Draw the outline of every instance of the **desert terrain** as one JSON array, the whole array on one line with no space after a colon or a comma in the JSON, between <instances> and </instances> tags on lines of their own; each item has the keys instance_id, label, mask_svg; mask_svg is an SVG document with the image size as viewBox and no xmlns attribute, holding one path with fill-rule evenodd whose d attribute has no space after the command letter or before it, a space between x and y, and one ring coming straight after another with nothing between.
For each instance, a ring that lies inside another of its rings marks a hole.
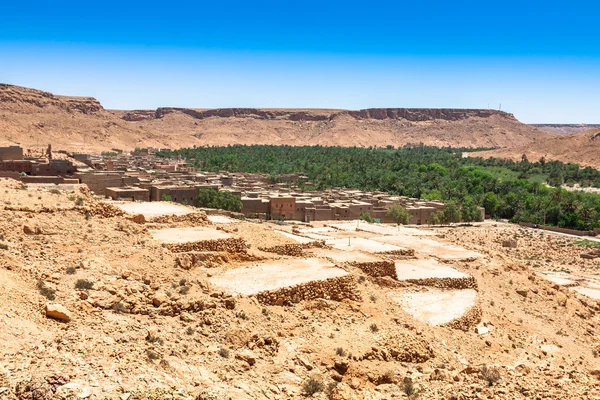
<instances>
[{"instance_id":1,"label":"desert terrain","mask_svg":"<svg viewBox=\"0 0 600 400\"><path fill-rule=\"evenodd\" d=\"M523 146L554 136L518 121L512 114L488 109L410 109L396 108L359 110L287 109L194 109L165 107L154 110L106 110L97 99L90 97L69 97L17 86L0 84L0 145L19 144L24 147L41 149L51 142L58 151L99 152L113 149L132 150L137 147L175 148L212 145L249 144L348 146L399 146L422 143L426 145L479 148L492 148L512 146Z\"/></svg>"},{"instance_id":2,"label":"desert terrain","mask_svg":"<svg viewBox=\"0 0 600 400\"><path fill-rule=\"evenodd\" d=\"M579 257L598 242L519 227L511 224L491 222L451 227L410 227L351 221L328 221L297 225L233 219L223 215L209 215L190 207L167 203L162 208L141 203L104 202L93 197L85 186L24 185L15 180L0 180L0 399L296 399L300 398L333 399L600 399L598 347L600 301L599 260Z\"/></svg>"}]
</instances>

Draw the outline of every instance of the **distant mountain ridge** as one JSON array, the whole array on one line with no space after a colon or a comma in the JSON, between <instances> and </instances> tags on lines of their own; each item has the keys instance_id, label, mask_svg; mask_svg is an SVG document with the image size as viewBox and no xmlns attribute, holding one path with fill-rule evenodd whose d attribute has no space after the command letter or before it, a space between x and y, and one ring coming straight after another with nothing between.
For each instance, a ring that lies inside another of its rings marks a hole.
<instances>
[{"instance_id":1,"label":"distant mountain ridge","mask_svg":"<svg viewBox=\"0 0 600 400\"><path fill-rule=\"evenodd\" d=\"M0 144L17 144L36 147L51 143L60 149L84 151L99 151L113 148L126 149L149 146L174 148L191 146L242 144L311 145L346 146L398 146L421 143L434 146L473 147L497 147L520 146L550 138L552 135L518 121L512 114L492 109L374 108L359 110L319 109L234 108L207 109L164 107L153 110L107 110L93 97L62 96L34 89L0 83Z\"/></svg>"},{"instance_id":2,"label":"distant mountain ridge","mask_svg":"<svg viewBox=\"0 0 600 400\"><path fill-rule=\"evenodd\" d=\"M600 128L600 124L530 124L533 126L543 131L554 134L559 135L569 135L578 133L583 132L587 130L596 128Z\"/></svg>"}]
</instances>

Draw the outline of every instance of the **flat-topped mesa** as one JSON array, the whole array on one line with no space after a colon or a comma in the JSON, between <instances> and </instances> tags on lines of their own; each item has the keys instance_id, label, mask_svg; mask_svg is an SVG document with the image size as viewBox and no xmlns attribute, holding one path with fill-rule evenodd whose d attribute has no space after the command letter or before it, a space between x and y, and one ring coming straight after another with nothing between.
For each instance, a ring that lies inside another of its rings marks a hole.
<instances>
[{"instance_id":1,"label":"flat-topped mesa","mask_svg":"<svg viewBox=\"0 0 600 400\"><path fill-rule=\"evenodd\" d=\"M98 100L92 97L65 96L57 95L44 91L6 84L0 84L0 109L6 108L11 109L11 105L19 106L28 105L40 108L47 108L54 107L69 112L77 112L85 114L92 114L104 110L102 106Z\"/></svg>"},{"instance_id":2,"label":"flat-topped mesa","mask_svg":"<svg viewBox=\"0 0 600 400\"><path fill-rule=\"evenodd\" d=\"M348 116L358 120L371 119L379 120L392 119L401 119L411 121L443 120L454 121L462 120L473 117L486 118L496 115L515 120L513 115L502 111L489 109L465 109L431 108L374 108L359 110L336 110L316 109L308 110L286 109L225 108L202 110L183 108L162 107L157 109L154 114L154 118L161 118L168 114L179 112L197 119L204 119L212 117L228 118L233 117L272 120L311 121L328 121L339 117ZM135 120L139 118L150 118L151 112L139 110L127 113L122 119Z\"/></svg>"}]
</instances>

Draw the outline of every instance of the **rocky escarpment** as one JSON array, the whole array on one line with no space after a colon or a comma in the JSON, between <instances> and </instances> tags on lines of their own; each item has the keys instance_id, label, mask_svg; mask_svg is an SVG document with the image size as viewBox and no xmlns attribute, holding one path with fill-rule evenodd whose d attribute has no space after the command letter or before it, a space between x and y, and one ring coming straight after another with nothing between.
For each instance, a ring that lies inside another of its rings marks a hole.
<instances>
[{"instance_id":1,"label":"rocky escarpment","mask_svg":"<svg viewBox=\"0 0 600 400\"><path fill-rule=\"evenodd\" d=\"M92 97L83 97L59 96L48 92L11 85L5 84L0 84L0 109L8 109L25 105L33 106L39 108L47 108L52 107L69 112L76 112L86 114L91 114L104 110L99 101Z\"/></svg>"},{"instance_id":2,"label":"rocky escarpment","mask_svg":"<svg viewBox=\"0 0 600 400\"><path fill-rule=\"evenodd\" d=\"M543 131L551 133L558 135L568 135L575 134L586 131L591 129L600 128L600 124L530 124L533 126Z\"/></svg>"},{"instance_id":3,"label":"rocky escarpment","mask_svg":"<svg viewBox=\"0 0 600 400\"><path fill-rule=\"evenodd\" d=\"M239 108L229 108L202 110L180 108L162 107L153 112L148 110L139 110L126 113L122 118L128 121L135 121L154 118L163 118L166 114L177 113L182 113L200 120L213 117L228 118L249 118L269 120L312 121L329 121L340 117L347 116L358 120L371 119L377 120L396 119L401 119L415 122L439 119L439 120L458 121L473 117L486 118L497 115L515 120L513 115L502 111L487 109L454 109L420 108L374 108L358 110L299 110Z\"/></svg>"}]
</instances>

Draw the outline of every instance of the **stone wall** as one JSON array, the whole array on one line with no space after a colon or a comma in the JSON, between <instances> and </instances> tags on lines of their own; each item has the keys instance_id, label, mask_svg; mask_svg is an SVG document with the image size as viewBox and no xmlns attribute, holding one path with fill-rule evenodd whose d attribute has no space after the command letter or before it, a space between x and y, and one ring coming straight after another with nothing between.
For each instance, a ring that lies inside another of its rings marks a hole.
<instances>
[{"instance_id":1,"label":"stone wall","mask_svg":"<svg viewBox=\"0 0 600 400\"><path fill-rule=\"evenodd\" d=\"M350 275L339 277L324 280L314 281L275 290L264 291L255 295L259 302L265 305L277 305L281 306L320 298L331 300L339 301L346 299L359 301L360 297L354 277Z\"/></svg>"},{"instance_id":2,"label":"stone wall","mask_svg":"<svg viewBox=\"0 0 600 400\"><path fill-rule=\"evenodd\" d=\"M439 326L447 327L464 331L468 331L472 329L481 322L482 314L481 306L477 305L471 308L460 317Z\"/></svg>"},{"instance_id":3,"label":"stone wall","mask_svg":"<svg viewBox=\"0 0 600 400\"><path fill-rule=\"evenodd\" d=\"M194 224L194 226L201 225L207 225L211 224L207 217L205 213L189 213L191 214L179 215L165 215L151 218L149 222L162 224L186 222Z\"/></svg>"},{"instance_id":4,"label":"stone wall","mask_svg":"<svg viewBox=\"0 0 600 400\"><path fill-rule=\"evenodd\" d=\"M477 289L477 283L474 277L470 276L460 278L452 278L448 277L444 278L435 278L413 279L402 280L406 282L418 285L429 286L438 288L443 289Z\"/></svg>"},{"instance_id":5,"label":"stone wall","mask_svg":"<svg viewBox=\"0 0 600 400\"><path fill-rule=\"evenodd\" d=\"M303 254L303 248L302 244L286 244L282 245L278 245L270 247L259 247L259 250L272 253L275 253L279 255L283 255L297 257L301 257Z\"/></svg>"},{"instance_id":6,"label":"stone wall","mask_svg":"<svg viewBox=\"0 0 600 400\"><path fill-rule=\"evenodd\" d=\"M165 247L174 253L200 252L207 251L222 251L232 253L239 253L247 251L247 245L244 239L240 238L227 238L225 239L215 239L184 243L164 244Z\"/></svg>"},{"instance_id":7,"label":"stone wall","mask_svg":"<svg viewBox=\"0 0 600 400\"><path fill-rule=\"evenodd\" d=\"M360 269L366 274L373 277L379 277L388 276L393 278L398 279L396 271L395 263L391 261L378 261L374 262L352 262L348 264L355 267Z\"/></svg>"},{"instance_id":8,"label":"stone wall","mask_svg":"<svg viewBox=\"0 0 600 400\"><path fill-rule=\"evenodd\" d=\"M188 270L197 267L212 268L232 262L251 261L257 261L263 258L246 253L209 252L190 252L188 253L181 253L176 256L176 266L183 269Z\"/></svg>"}]
</instances>

